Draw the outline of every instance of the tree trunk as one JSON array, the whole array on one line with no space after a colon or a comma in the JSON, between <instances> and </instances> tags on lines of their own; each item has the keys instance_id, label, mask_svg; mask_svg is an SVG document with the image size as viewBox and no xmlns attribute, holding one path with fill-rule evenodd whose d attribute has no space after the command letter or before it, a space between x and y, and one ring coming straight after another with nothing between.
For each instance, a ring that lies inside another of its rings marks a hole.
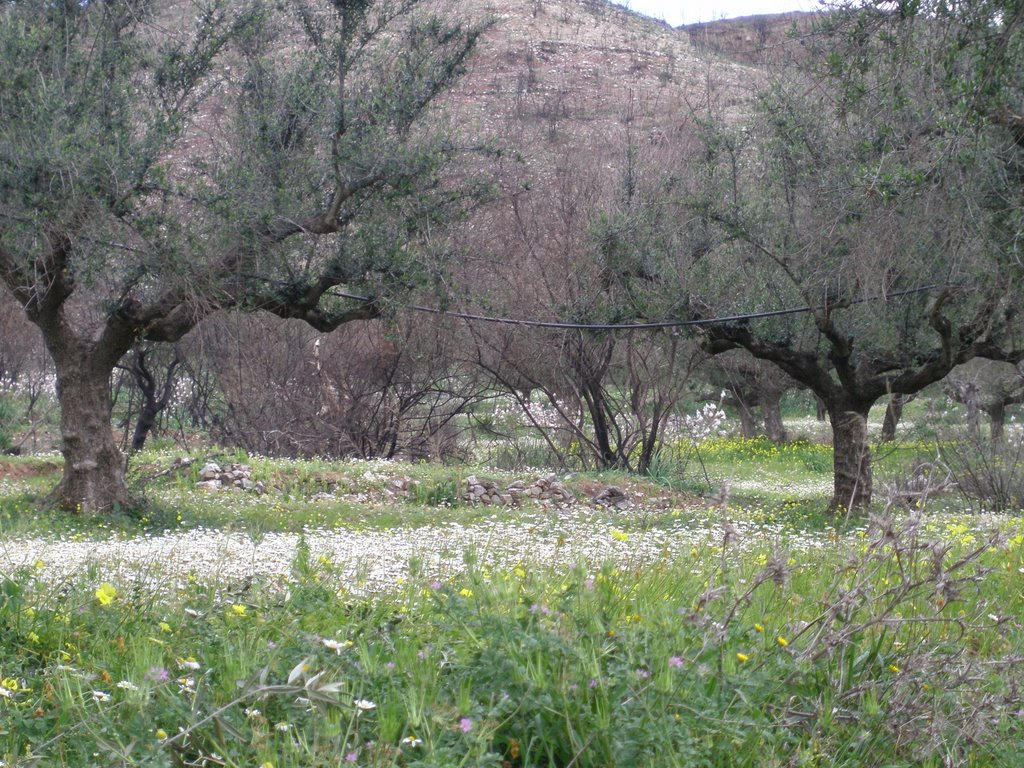
<instances>
[{"instance_id":1,"label":"tree trunk","mask_svg":"<svg viewBox=\"0 0 1024 768\"><path fill-rule=\"evenodd\" d=\"M890 442L895 440L896 430L901 419L904 405L909 400L906 396L898 394L892 394L889 399L886 410L880 437L880 442Z\"/></svg>"},{"instance_id":2,"label":"tree trunk","mask_svg":"<svg viewBox=\"0 0 1024 768\"><path fill-rule=\"evenodd\" d=\"M747 439L752 439L757 437L758 432L757 425L757 421L752 411L742 399L737 398L735 402L737 406L737 411L740 418L742 436Z\"/></svg>"},{"instance_id":3,"label":"tree trunk","mask_svg":"<svg viewBox=\"0 0 1024 768\"><path fill-rule=\"evenodd\" d=\"M867 434L867 416L870 406L851 407L844 403L829 403L828 411L833 433L834 461L834 493L828 509L834 514L847 510L862 510L870 504L872 492L872 476L870 450Z\"/></svg>"},{"instance_id":4,"label":"tree trunk","mask_svg":"<svg viewBox=\"0 0 1024 768\"><path fill-rule=\"evenodd\" d=\"M1005 406L1002 401L996 400L987 410L990 420L990 435L991 439L994 444L1000 444L1003 440L1006 416L1005 415Z\"/></svg>"},{"instance_id":5,"label":"tree trunk","mask_svg":"<svg viewBox=\"0 0 1024 768\"><path fill-rule=\"evenodd\" d=\"M111 356L103 354L96 343L85 341L61 333L57 339L46 333L47 345L54 360L57 377L57 396L60 404L62 451L64 459L63 477L50 497L52 502L69 511L98 511L125 508L133 504L125 480L125 462L114 437L111 424L110 378L114 363L106 364Z\"/></svg>"},{"instance_id":6,"label":"tree trunk","mask_svg":"<svg viewBox=\"0 0 1024 768\"><path fill-rule=\"evenodd\" d=\"M781 393L773 391L766 394L762 394L759 399L763 411L766 434L771 441L778 444L785 443L788 437L781 414Z\"/></svg>"},{"instance_id":7,"label":"tree trunk","mask_svg":"<svg viewBox=\"0 0 1024 768\"><path fill-rule=\"evenodd\" d=\"M827 419L828 410L824 400L815 394L816 412L816 418L818 422L823 422Z\"/></svg>"}]
</instances>

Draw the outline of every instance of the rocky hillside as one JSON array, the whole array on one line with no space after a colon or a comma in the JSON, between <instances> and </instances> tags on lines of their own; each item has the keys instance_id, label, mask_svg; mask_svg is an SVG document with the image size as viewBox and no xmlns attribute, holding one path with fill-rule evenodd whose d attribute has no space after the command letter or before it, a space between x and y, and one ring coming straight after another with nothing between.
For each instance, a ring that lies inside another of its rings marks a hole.
<instances>
[{"instance_id":1,"label":"rocky hillside","mask_svg":"<svg viewBox=\"0 0 1024 768\"><path fill-rule=\"evenodd\" d=\"M709 55L691 42L691 35L602 0L465 0L457 7L477 18L490 17L494 22L468 76L461 83L455 96L463 121L507 134L512 124L536 138L592 140L626 126L667 134L685 124L687 113L704 103L709 82L719 87L720 106L731 110L741 103L757 73L750 68Z\"/></svg>"},{"instance_id":2,"label":"rocky hillside","mask_svg":"<svg viewBox=\"0 0 1024 768\"><path fill-rule=\"evenodd\" d=\"M755 66L772 65L802 60L805 53L805 41L818 15L814 13L795 12L791 13L758 15L689 25L680 28L689 38L696 50L706 53L717 54L736 63Z\"/></svg>"}]
</instances>

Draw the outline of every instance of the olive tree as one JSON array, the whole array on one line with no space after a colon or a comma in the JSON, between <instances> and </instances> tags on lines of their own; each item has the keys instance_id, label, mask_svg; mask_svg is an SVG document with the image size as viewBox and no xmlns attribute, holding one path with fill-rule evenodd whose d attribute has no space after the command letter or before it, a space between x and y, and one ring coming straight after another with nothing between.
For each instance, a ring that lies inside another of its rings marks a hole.
<instances>
[{"instance_id":1,"label":"olive tree","mask_svg":"<svg viewBox=\"0 0 1024 768\"><path fill-rule=\"evenodd\" d=\"M132 503L124 478L124 463L111 433L109 379L115 364L140 340L174 342L212 313L224 309L260 310L305 321L321 331L380 314L390 300L417 283L429 268L416 245L463 206L468 192L443 172L457 146L423 121L430 107L459 74L482 29L439 18L417 0L300 0L284 5L219 1L162 4L146 0L13 0L0 7L0 277L42 335L56 366L65 472L53 499L67 508L104 509ZM350 293L364 294L371 301L352 301Z\"/></svg>"},{"instance_id":2,"label":"olive tree","mask_svg":"<svg viewBox=\"0 0 1024 768\"><path fill-rule=\"evenodd\" d=\"M786 72L764 88L744 119L706 125L701 188L694 196L695 227L715 234L715 247L700 250L684 266L693 315L702 319L750 313L766 308L808 308L805 312L769 318L709 323L702 335L704 348L715 354L739 347L776 365L824 401L834 436L834 509L866 507L872 494L870 451L866 427L869 408L886 395L910 395L943 378L953 367L976 356L1015 361L1021 357L1020 300L1024 128L1021 67L1024 62L1023 5L975 0L953 4L923 0L914 3L870 2L834 12L818 31L808 70Z\"/></svg>"}]
</instances>

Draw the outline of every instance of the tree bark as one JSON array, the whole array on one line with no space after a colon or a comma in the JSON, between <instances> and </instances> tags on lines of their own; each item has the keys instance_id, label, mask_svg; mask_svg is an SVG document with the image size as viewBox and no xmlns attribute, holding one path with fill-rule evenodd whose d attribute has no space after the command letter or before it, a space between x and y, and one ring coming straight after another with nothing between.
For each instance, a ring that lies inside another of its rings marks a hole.
<instances>
[{"instance_id":1,"label":"tree bark","mask_svg":"<svg viewBox=\"0 0 1024 768\"><path fill-rule=\"evenodd\" d=\"M763 413L766 434L771 441L778 444L785 443L788 437L781 414L781 392L773 390L768 393L762 393L759 398Z\"/></svg>"},{"instance_id":2,"label":"tree bark","mask_svg":"<svg viewBox=\"0 0 1024 768\"><path fill-rule=\"evenodd\" d=\"M870 406L859 405L855 406L840 402L828 403L828 413L833 432L834 464L834 492L828 508L834 515L843 511L864 509L870 504L872 493L872 474L870 450L867 433L867 417Z\"/></svg>"},{"instance_id":3,"label":"tree bark","mask_svg":"<svg viewBox=\"0 0 1024 768\"><path fill-rule=\"evenodd\" d=\"M1003 441L1005 424L1005 404L1000 400L995 400L987 410L990 420L990 438L993 443L999 444Z\"/></svg>"},{"instance_id":4,"label":"tree bark","mask_svg":"<svg viewBox=\"0 0 1024 768\"><path fill-rule=\"evenodd\" d=\"M111 427L110 377L113 369L110 357L100 353L97 343L83 343L78 339L61 334L55 339L45 335L57 372L57 394L61 409L61 434L64 463L63 477L49 498L57 505L72 512L113 510L132 506L133 502L125 481L125 461L117 446Z\"/></svg>"},{"instance_id":5,"label":"tree bark","mask_svg":"<svg viewBox=\"0 0 1024 768\"><path fill-rule=\"evenodd\" d=\"M896 430L902 417L902 413L905 403L909 401L909 397L902 395L894 394L890 396L886 409L880 437L880 442L890 442L895 440Z\"/></svg>"},{"instance_id":6,"label":"tree bark","mask_svg":"<svg viewBox=\"0 0 1024 768\"><path fill-rule=\"evenodd\" d=\"M749 406L743 399L736 397L733 402L735 403L740 420L742 436L746 439L754 439L758 434L757 419Z\"/></svg>"}]
</instances>

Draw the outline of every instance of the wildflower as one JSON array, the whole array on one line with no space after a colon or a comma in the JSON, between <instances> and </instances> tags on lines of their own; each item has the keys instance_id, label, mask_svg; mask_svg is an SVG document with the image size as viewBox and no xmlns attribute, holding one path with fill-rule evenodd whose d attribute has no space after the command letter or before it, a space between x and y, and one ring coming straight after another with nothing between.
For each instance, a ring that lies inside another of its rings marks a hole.
<instances>
[{"instance_id":1,"label":"wildflower","mask_svg":"<svg viewBox=\"0 0 1024 768\"><path fill-rule=\"evenodd\" d=\"M168 733L164 729L160 728L155 731L154 735L157 739L162 741L168 739Z\"/></svg>"},{"instance_id":2,"label":"wildflower","mask_svg":"<svg viewBox=\"0 0 1024 768\"><path fill-rule=\"evenodd\" d=\"M115 587L108 583L104 583L95 591L95 596L101 605L106 606L111 604L116 597L117 591Z\"/></svg>"},{"instance_id":3,"label":"wildflower","mask_svg":"<svg viewBox=\"0 0 1024 768\"><path fill-rule=\"evenodd\" d=\"M232 604L231 608L234 614L238 616L243 617L247 615L247 606L242 604Z\"/></svg>"},{"instance_id":4,"label":"wildflower","mask_svg":"<svg viewBox=\"0 0 1024 768\"><path fill-rule=\"evenodd\" d=\"M900 672L900 668L896 665L895 664L891 664L889 665L888 666L888 670L894 674L898 674Z\"/></svg>"},{"instance_id":5,"label":"wildflower","mask_svg":"<svg viewBox=\"0 0 1024 768\"><path fill-rule=\"evenodd\" d=\"M469 598L473 596L473 591L467 588L464 588L459 591L459 595L465 598Z\"/></svg>"},{"instance_id":6,"label":"wildflower","mask_svg":"<svg viewBox=\"0 0 1024 768\"><path fill-rule=\"evenodd\" d=\"M411 747L418 747L423 743L421 739L416 737L413 735L409 735L402 739L401 743Z\"/></svg>"},{"instance_id":7,"label":"wildflower","mask_svg":"<svg viewBox=\"0 0 1024 768\"><path fill-rule=\"evenodd\" d=\"M110 700L110 693L99 690L93 690L91 694L94 701L99 702L106 702Z\"/></svg>"},{"instance_id":8,"label":"wildflower","mask_svg":"<svg viewBox=\"0 0 1024 768\"><path fill-rule=\"evenodd\" d=\"M325 638L321 640L322 644L328 649L336 652L336 654L340 655L342 650L352 644L349 640L344 642Z\"/></svg>"},{"instance_id":9,"label":"wildflower","mask_svg":"<svg viewBox=\"0 0 1024 768\"><path fill-rule=\"evenodd\" d=\"M779 646L783 648L787 647L789 644L785 637L779 635L776 640L776 641Z\"/></svg>"},{"instance_id":10,"label":"wildflower","mask_svg":"<svg viewBox=\"0 0 1024 768\"><path fill-rule=\"evenodd\" d=\"M683 665L683 659L678 656L674 656L669 659L669 666L675 668L681 668Z\"/></svg>"},{"instance_id":11,"label":"wildflower","mask_svg":"<svg viewBox=\"0 0 1024 768\"><path fill-rule=\"evenodd\" d=\"M356 708L361 711L370 711L376 709L376 704L371 701L363 699L356 699L353 703Z\"/></svg>"},{"instance_id":12,"label":"wildflower","mask_svg":"<svg viewBox=\"0 0 1024 768\"><path fill-rule=\"evenodd\" d=\"M274 764L270 761L266 761L261 764L260 768L274 768Z\"/></svg>"},{"instance_id":13,"label":"wildflower","mask_svg":"<svg viewBox=\"0 0 1024 768\"><path fill-rule=\"evenodd\" d=\"M639 667L636 671L637 676L642 680L650 678L650 672L647 670Z\"/></svg>"},{"instance_id":14,"label":"wildflower","mask_svg":"<svg viewBox=\"0 0 1024 768\"><path fill-rule=\"evenodd\" d=\"M291 728L291 724L287 722L277 722L274 727L278 731L283 732L287 732Z\"/></svg>"},{"instance_id":15,"label":"wildflower","mask_svg":"<svg viewBox=\"0 0 1024 768\"><path fill-rule=\"evenodd\" d=\"M624 542L629 540L628 534L616 528L612 528L610 532L613 540L620 541Z\"/></svg>"},{"instance_id":16,"label":"wildflower","mask_svg":"<svg viewBox=\"0 0 1024 768\"><path fill-rule=\"evenodd\" d=\"M351 751L345 755L345 762L352 763L357 762L358 758L358 751Z\"/></svg>"},{"instance_id":17,"label":"wildflower","mask_svg":"<svg viewBox=\"0 0 1024 768\"><path fill-rule=\"evenodd\" d=\"M165 621L160 621L159 626L160 630L165 633L171 633L172 629L170 625Z\"/></svg>"},{"instance_id":18,"label":"wildflower","mask_svg":"<svg viewBox=\"0 0 1024 768\"><path fill-rule=\"evenodd\" d=\"M4 678L0 683L0 697L7 698L13 698L19 689L19 684L17 680L13 678Z\"/></svg>"},{"instance_id":19,"label":"wildflower","mask_svg":"<svg viewBox=\"0 0 1024 768\"><path fill-rule=\"evenodd\" d=\"M183 670L198 671L201 667L194 657L191 656L186 659L177 659L178 667Z\"/></svg>"},{"instance_id":20,"label":"wildflower","mask_svg":"<svg viewBox=\"0 0 1024 768\"><path fill-rule=\"evenodd\" d=\"M126 680L122 680L117 683L116 687L123 690L134 691L138 691L138 686L130 681Z\"/></svg>"},{"instance_id":21,"label":"wildflower","mask_svg":"<svg viewBox=\"0 0 1024 768\"><path fill-rule=\"evenodd\" d=\"M748 661L750 656L741 652L736 653L737 660L741 663L744 663Z\"/></svg>"},{"instance_id":22,"label":"wildflower","mask_svg":"<svg viewBox=\"0 0 1024 768\"><path fill-rule=\"evenodd\" d=\"M33 631L30 631L27 636L29 641L34 644L40 644L40 638L38 634Z\"/></svg>"},{"instance_id":23,"label":"wildflower","mask_svg":"<svg viewBox=\"0 0 1024 768\"><path fill-rule=\"evenodd\" d=\"M467 717L462 717L459 722L459 729L464 733L468 733L472 730L473 724L472 720Z\"/></svg>"},{"instance_id":24,"label":"wildflower","mask_svg":"<svg viewBox=\"0 0 1024 768\"><path fill-rule=\"evenodd\" d=\"M764 629L764 626L759 623L755 623L754 628L757 633L763 633Z\"/></svg>"},{"instance_id":25,"label":"wildflower","mask_svg":"<svg viewBox=\"0 0 1024 768\"><path fill-rule=\"evenodd\" d=\"M248 719L253 719L257 718L261 716L261 711L257 708L250 707L244 709L244 713Z\"/></svg>"},{"instance_id":26,"label":"wildflower","mask_svg":"<svg viewBox=\"0 0 1024 768\"><path fill-rule=\"evenodd\" d=\"M146 674L147 679L155 683L162 683L166 682L171 678L168 670L161 666L154 666L149 668Z\"/></svg>"}]
</instances>

